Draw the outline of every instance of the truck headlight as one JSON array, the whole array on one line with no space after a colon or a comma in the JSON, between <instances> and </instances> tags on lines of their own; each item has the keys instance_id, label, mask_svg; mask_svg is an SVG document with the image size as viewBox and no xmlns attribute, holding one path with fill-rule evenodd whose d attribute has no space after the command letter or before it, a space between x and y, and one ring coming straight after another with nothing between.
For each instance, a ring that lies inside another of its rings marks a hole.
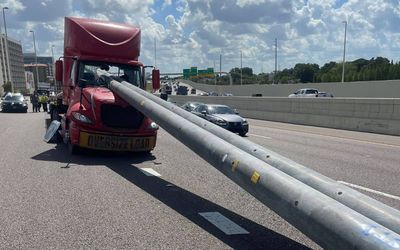
<instances>
[{"instance_id":1,"label":"truck headlight","mask_svg":"<svg viewBox=\"0 0 400 250\"><path fill-rule=\"evenodd\" d=\"M147 129L148 127L148 130L158 130L159 129L159 125L154 122L152 122L148 125Z\"/></svg>"},{"instance_id":2,"label":"truck headlight","mask_svg":"<svg viewBox=\"0 0 400 250\"><path fill-rule=\"evenodd\" d=\"M77 120L84 123L88 124L92 124L92 122L89 118L82 114L78 112L72 112L73 117Z\"/></svg>"}]
</instances>

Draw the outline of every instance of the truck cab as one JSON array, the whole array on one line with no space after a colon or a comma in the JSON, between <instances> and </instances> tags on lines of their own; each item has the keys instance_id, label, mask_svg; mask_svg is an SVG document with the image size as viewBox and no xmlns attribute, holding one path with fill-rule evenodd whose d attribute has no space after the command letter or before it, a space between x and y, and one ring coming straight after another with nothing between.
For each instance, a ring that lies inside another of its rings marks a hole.
<instances>
[{"instance_id":1,"label":"truck cab","mask_svg":"<svg viewBox=\"0 0 400 250\"><path fill-rule=\"evenodd\" d=\"M153 121L131 106L121 98L110 90L109 85L110 80L124 81L144 89L146 88L145 67L138 59L140 46L140 29L124 24L119 24L90 19L65 17L64 58L56 62L56 81L61 84L62 94L58 94L57 107L52 109L52 118L60 120L61 124L60 134L72 153L81 148L112 151L150 151L155 148L158 127ZM159 88L159 71L154 69L152 73L153 81L153 88Z\"/></svg>"}]
</instances>

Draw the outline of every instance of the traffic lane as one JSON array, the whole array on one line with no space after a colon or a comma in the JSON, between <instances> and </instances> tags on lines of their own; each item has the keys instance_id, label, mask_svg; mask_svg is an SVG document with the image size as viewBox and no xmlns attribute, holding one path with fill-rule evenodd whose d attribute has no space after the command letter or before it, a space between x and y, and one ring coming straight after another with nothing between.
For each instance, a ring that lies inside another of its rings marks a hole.
<instances>
[{"instance_id":1,"label":"traffic lane","mask_svg":"<svg viewBox=\"0 0 400 250\"><path fill-rule=\"evenodd\" d=\"M338 129L321 127L313 126L308 126L296 124L278 122L262 120L252 119L246 118L249 122L254 128L259 127L263 127L274 128L289 131L299 132L303 132L309 134L314 134L343 139L349 139L362 142L374 144L380 144L392 146L400 146L400 137L398 136L387 135L374 133L361 132L355 131Z\"/></svg>"},{"instance_id":2,"label":"traffic lane","mask_svg":"<svg viewBox=\"0 0 400 250\"><path fill-rule=\"evenodd\" d=\"M236 184L194 153L188 148L163 130L161 129L158 134L164 139L159 141L155 151L157 158L162 164L157 165L153 168L162 174L162 178L166 180L170 180L182 187L205 198L247 218L258 223L271 230L277 232L305 245L314 248L318 248L318 246L296 229L263 204L246 192ZM267 243L267 248L273 248L274 244ZM254 243L249 246L255 247Z\"/></svg>"},{"instance_id":3,"label":"traffic lane","mask_svg":"<svg viewBox=\"0 0 400 250\"><path fill-rule=\"evenodd\" d=\"M86 156L94 156L97 160L87 159L79 159L64 162L70 167L76 166L95 165L104 165L152 197L159 204L162 217L154 220L158 225L152 224L150 230L156 232L156 235L151 236L153 241L160 237L158 233L166 231L170 233L168 238L176 243L167 242L167 245L173 248L192 247L205 249L209 248L213 248L217 249L224 248L222 242L235 249L246 249L250 246L253 248L263 249L273 246L280 249L287 248L305 249L306 247L286 237L242 216L227 209L213 202L199 196L171 182L155 177L148 177L141 172L139 168L152 168L157 170L156 166L162 165L154 156L144 157L140 153L134 157L121 155L116 159L113 154L99 157L97 152L91 152L85 152ZM205 212L218 212L247 230L250 234L237 235L233 236L225 234L205 220L198 214ZM179 230L189 231L189 235L185 235L180 232L176 234L176 230L166 229L161 221L182 229ZM51 155L60 154L56 161L62 161L66 148L62 147L59 153L52 152ZM48 159L48 154L46 151L44 154L36 156L35 159L42 160L54 160L54 158ZM206 233L204 239L197 239L198 231L196 225L203 230L203 234ZM220 241L222 241L217 244L205 237L209 234L213 236ZM173 215L161 210L170 210ZM158 169L158 173L163 173L162 169ZM182 240L183 236L187 240ZM181 225L187 223L189 225ZM146 230L142 228L141 231Z\"/></svg>"},{"instance_id":4,"label":"traffic lane","mask_svg":"<svg viewBox=\"0 0 400 250\"><path fill-rule=\"evenodd\" d=\"M244 198L247 194L231 182L229 197L241 201L234 206L240 211L242 203L246 204L254 218L247 217L224 205L227 195L223 196L219 203L202 194L193 192L204 188L204 180L192 172L193 168L204 168L208 164L198 158L193 159L193 155L187 154L188 158L182 157L182 150L188 150L168 135L160 131L158 146L151 157L101 154L70 156L64 145L46 144L41 140L45 131L45 113L31 113L6 116L0 113L0 143L1 151L0 180L0 241L4 248L42 248L46 247L63 248L195 248L203 249L252 248L305 248L304 243L314 248L319 248L277 216L267 217L266 208L250 197ZM197 213L217 211L251 233L247 235L226 235ZM162 178L148 177L137 170L144 167L156 169L163 174ZM205 179L216 178L206 171L201 171ZM184 177L173 170L189 169ZM272 219L273 228L263 221ZM206 190L211 194L225 190ZM171 141L179 146L171 148ZM172 179L164 178L164 173ZM189 188L185 187L182 182L188 184ZM183 159L181 164L177 163L179 159ZM281 230L272 230L276 226ZM165 155L169 160L163 160Z\"/></svg>"},{"instance_id":5,"label":"traffic lane","mask_svg":"<svg viewBox=\"0 0 400 250\"><path fill-rule=\"evenodd\" d=\"M81 248L85 247L98 248L125 248L130 245L139 248L168 246L175 247L189 244L187 239L194 240L193 235L197 235L198 239L215 246L222 245L218 241L211 239L205 232L198 232L197 228L185 225L185 221L164 207L157 200L150 198L146 192L125 180L104 165L108 160L121 167L131 167L132 160L115 162L111 159L95 159L98 157L68 156L65 147L56 147L44 143L40 140L45 129L37 126L30 138L34 143L27 140L27 148L23 147L20 138L13 140L17 145L9 145L10 153L17 148L22 148L33 155L31 161L24 156L16 165L9 161L2 165L2 198L3 204L7 209L1 213L2 220L3 246L11 248L42 248L46 246L54 246L58 248ZM43 124L44 116L40 114L34 114L40 118L37 124ZM17 131L24 134L25 139L28 135L21 126ZM3 155L2 159L14 159L16 155L9 157ZM178 239L173 235L179 235ZM202 247L200 242L197 246Z\"/></svg>"},{"instance_id":6,"label":"traffic lane","mask_svg":"<svg viewBox=\"0 0 400 250\"><path fill-rule=\"evenodd\" d=\"M283 123L279 128L266 126L252 126L253 120L250 120L250 131L248 139L316 171L335 180L358 185L364 187L396 196L400 196L400 188L398 184L398 178L399 174L398 163L400 160L400 147L392 144L388 145L381 143L372 143L369 141L363 141L362 133L355 132L355 135L344 137L343 133L339 137L333 136L329 130L324 134L323 128L318 128L319 133L313 133L310 127L306 126L300 130L287 129ZM357 189L362 192L395 208L400 210L400 201L380 195ZM367 137L371 137L369 133L365 133ZM382 138L385 135L377 135ZM335 131L340 134L341 131ZM352 131L346 131L347 134ZM393 142L395 138L391 138Z\"/></svg>"}]
</instances>

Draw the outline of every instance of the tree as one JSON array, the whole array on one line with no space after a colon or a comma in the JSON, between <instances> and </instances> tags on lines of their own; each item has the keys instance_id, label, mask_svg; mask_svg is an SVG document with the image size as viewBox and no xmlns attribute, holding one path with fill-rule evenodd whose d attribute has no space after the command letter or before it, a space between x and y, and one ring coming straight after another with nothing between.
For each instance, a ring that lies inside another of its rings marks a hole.
<instances>
[{"instance_id":1,"label":"tree","mask_svg":"<svg viewBox=\"0 0 400 250\"><path fill-rule=\"evenodd\" d=\"M316 64L296 64L294 68L295 76L303 83L312 82L314 81L314 77L318 71L319 70L319 66Z\"/></svg>"},{"instance_id":2,"label":"tree","mask_svg":"<svg viewBox=\"0 0 400 250\"><path fill-rule=\"evenodd\" d=\"M249 76L253 76L253 72L252 68L247 67L243 67L242 70L242 74L245 75Z\"/></svg>"},{"instance_id":3,"label":"tree","mask_svg":"<svg viewBox=\"0 0 400 250\"><path fill-rule=\"evenodd\" d=\"M11 82L8 82L3 85L4 92L11 92L12 90L11 86Z\"/></svg>"}]
</instances>

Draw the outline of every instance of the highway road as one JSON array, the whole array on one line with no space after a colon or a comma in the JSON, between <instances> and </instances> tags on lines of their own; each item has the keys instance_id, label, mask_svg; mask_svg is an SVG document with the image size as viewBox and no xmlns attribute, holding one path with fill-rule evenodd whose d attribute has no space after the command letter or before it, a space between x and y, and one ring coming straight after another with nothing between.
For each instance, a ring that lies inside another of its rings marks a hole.
<instances>
[{"instance_id":1,"label":"highway road","mask_svg":"<svg viewBox=\"0 0 400 250\"><path fill-rule=\"evenodd\" d=\"M203 160L160 128L157 146L151 155L135 154L121 154L90 152L71 156L64 145L46 144L42 139L45 131L47 114L41 113L15 114L0 113L0 249L9 249L152 249L320 249L317 245ZM295 125L255 120L250 120L250 131L247 138L347 185L356 185L357 189L395 208L400 209L399 165L400 159L400 141L398 137Z\"/></svg>"}]
</instances>

